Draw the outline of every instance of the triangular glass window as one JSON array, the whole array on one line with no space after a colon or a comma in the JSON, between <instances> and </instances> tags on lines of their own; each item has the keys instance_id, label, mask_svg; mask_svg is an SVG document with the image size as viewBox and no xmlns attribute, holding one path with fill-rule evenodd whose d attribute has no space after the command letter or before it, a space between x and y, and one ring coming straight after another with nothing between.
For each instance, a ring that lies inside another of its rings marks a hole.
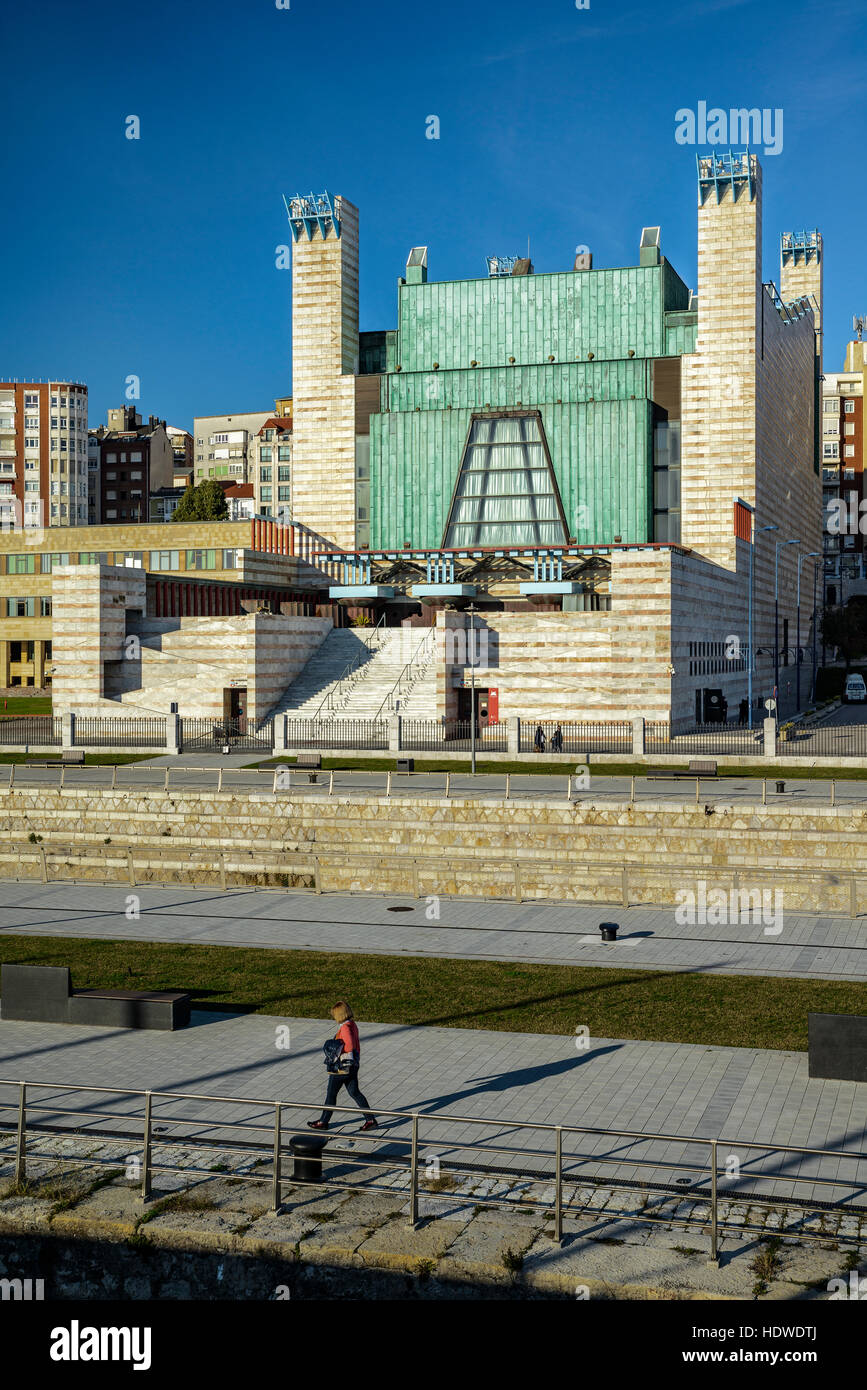
<instances>
[{"instance_id":1,"label":"triangular glass window","mask_svg":"<svg viewBox=\"0 0 867 1390\"><path fill-rule=\"evenodd\" d=\"M540 419L537 415L517 416L474 418L445 530L444 548L561 545L568 541L559 494L543 438Z\"/></svg>"}]
</instances>

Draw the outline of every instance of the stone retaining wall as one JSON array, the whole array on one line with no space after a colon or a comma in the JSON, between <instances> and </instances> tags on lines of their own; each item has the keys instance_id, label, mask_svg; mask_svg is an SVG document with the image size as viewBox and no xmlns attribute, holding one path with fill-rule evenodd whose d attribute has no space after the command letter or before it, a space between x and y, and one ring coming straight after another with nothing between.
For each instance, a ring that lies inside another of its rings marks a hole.
<instances>
[{"instance_id":1,"label":"stone retaining wall","mask_svg":"<svg viewBox=\"0 0 867 1390\"><path fill-rule=\"evenodd\" d=\"M588 805L554 801L473 801L456 797L300 797L279 793L37 787L0 794L0 877L41 879L305 887L321 890L642 903L675 902L675 893L701 877L714 887L784 888L786 909L851 912L867 899L867 882L852 888L852 877L862 871L867 811L846 806L798 808L657 803Z\"/></svg>"}]
</instances>

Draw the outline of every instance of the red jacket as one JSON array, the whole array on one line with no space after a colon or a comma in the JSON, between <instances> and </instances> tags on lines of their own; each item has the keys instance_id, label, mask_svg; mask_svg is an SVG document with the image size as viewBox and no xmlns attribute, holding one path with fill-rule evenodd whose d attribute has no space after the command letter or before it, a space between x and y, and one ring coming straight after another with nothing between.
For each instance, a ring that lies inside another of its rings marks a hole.
<instances>
[{"instance_id":1,"label":"red jacket","mask_svg":"<svg viewBox=\"0 0 867 1390\"><path fill-rule=\"evenodd\" d=\"M354 1020L346 1020L339 1028L335 1037L343 1043L344 1057L348 1054L353 1054L352 1061L357 1066L360 1062L360 1041L358 1029Z\"/></svg>"}]
</instances>

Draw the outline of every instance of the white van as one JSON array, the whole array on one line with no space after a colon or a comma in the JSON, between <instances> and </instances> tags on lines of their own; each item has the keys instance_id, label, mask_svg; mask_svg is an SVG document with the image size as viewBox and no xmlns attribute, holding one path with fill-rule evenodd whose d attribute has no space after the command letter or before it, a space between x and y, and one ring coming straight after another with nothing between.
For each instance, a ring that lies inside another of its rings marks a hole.
<instances>
[{"instance_id":1,"label":"white van","mask_svg":"<svg viewBox=\"0 0 867 1390\"><path fill-rule=\"evenodd\" d=\"M847 677L846 681L843 699L844 703L855 702L867 702L867 687L863 677L859 674L851 674Z\"/></svg>"}]
</instances>

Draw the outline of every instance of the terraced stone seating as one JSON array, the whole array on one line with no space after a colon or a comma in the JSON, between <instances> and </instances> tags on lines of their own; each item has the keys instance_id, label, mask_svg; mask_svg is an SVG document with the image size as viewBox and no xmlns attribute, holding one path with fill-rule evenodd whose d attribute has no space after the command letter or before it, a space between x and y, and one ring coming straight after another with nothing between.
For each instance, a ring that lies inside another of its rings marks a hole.
<instances>
[{"instance_id":1,"label":"terraced stone seating","mask_svg":"<svg viewBox=\"0 0 867 1390\"><path fill-rule=\"evenodd\" d=\"M67 1023L123 1028L174 1030L187 1026L190 1019L190 995L179 992L116 990L108 989L73 990L69 968L61 967L3 964L0 973L0 1008L3 1020Z\"/></svg>"}]
</instances>

